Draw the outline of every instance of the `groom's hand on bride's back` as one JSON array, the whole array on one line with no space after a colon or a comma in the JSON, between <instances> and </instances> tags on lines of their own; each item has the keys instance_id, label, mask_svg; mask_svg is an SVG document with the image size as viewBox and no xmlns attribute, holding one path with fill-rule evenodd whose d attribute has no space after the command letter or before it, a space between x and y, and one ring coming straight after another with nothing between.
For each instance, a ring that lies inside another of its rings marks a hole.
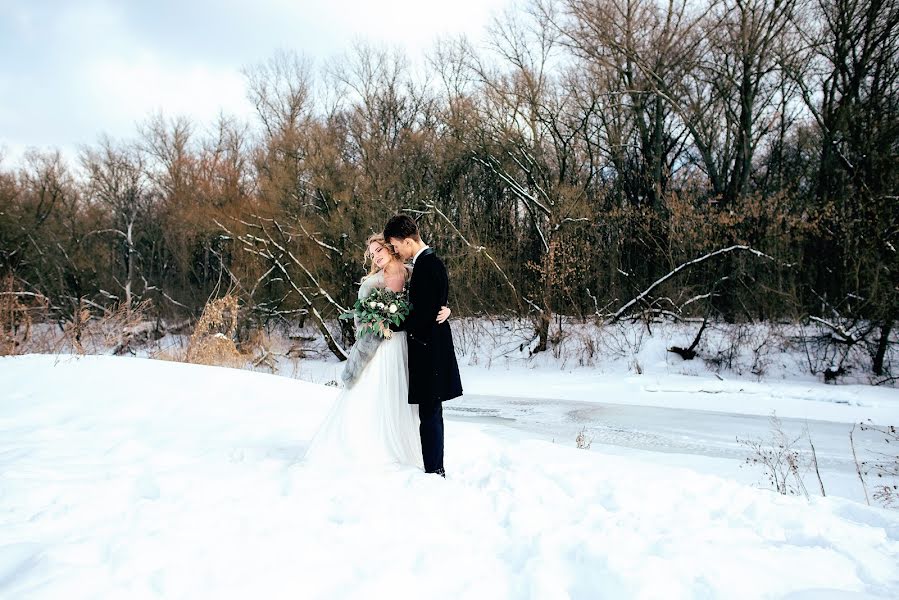
<instances>
[{"instance_id":1,"label":"groom's hand on bride's back","mask_svg":"<svg viewBox=\"0 0 899 600\"><path fill-rule=\"evenodd\" d=\"M437 315L435 320L437 324L442 324L446 322L449 318L451 314L451 308L444 306ZM399 325L392 323L393 322L388 323L389 329L394 332L405 331L405 325L406 321L401 321Z\"/></svg>"}]
</instances>

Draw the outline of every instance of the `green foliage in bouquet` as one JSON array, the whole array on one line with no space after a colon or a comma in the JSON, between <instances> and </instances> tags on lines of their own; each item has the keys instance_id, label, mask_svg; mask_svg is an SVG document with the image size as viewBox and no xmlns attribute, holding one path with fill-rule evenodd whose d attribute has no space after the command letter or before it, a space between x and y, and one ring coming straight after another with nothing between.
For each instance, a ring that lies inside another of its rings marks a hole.
<instances>
[{"instance_id":1,"label":"green foliage in bouquet","mask_svg":"<svg viewBox=\"0 0 899 600\"><path fill-rule=\"evenodd\" d=\"M398 325L406 319L410 313L412 307L408 300L405 292L395 292L386 288L375 288L366 298L357 299L352 312L342 314L339 318L344 320L358 318L360 328L359 335L364 335L368 333L390 339L392 332L389 328L390 324Z\"/></svg>"}]
</instances>

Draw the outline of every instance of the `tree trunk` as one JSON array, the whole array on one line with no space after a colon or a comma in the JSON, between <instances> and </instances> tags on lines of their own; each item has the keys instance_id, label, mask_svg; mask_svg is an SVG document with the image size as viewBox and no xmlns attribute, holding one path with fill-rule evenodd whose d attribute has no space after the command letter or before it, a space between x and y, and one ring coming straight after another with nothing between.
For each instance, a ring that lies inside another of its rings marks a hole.
<instances>
[{"instance_id":1,"label":"tree trunk","mask_svg":"<svg viewBox=\"0 0 899 600\"><path fill-rule=\"evenodd\" d=\"M533 355L547 350L548 337L548 333L552 315L547 308L540 312L536 322L536 332L538 336L538 344L532 352Z\"/></svg>"},{"instance_id":2,"label":"tree trunk","mask_svg":"<svg viewBox=\"0 0 899 600\"><path fill-rule=\"evenodd\" d=\"M125 303L127 314L130 315L132 304L132 284L134 273L134 259L133 226L133 222L129 222L127 229L127 272L125 288Z\"/></svg>"},{"instance_id":3,"label":"tree trunk","mask_svg":"<svg viewBox=\"0 0 899 600\"><path fill-rule=\"evenodd\" d=\"M891 319L886 321L881 325L880 336L878 343L876 352L873 361L873 373L879 376L883 374L883 365L887 348L889 344L889 338L891 331L893 322Z\"/></svg>"}]
</instances>

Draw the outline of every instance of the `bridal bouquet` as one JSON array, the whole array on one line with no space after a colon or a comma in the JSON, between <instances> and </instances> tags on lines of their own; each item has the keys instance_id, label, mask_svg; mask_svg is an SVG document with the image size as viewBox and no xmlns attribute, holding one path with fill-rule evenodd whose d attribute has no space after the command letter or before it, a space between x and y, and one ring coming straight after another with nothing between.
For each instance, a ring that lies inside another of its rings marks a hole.
<instances>
[{"instance_id":1,"label":"bridal bouquet","mask_svg":"<svg viewBox=\"0 0 899 600\"><path fill-rule=\"evenodd\" d=\"M386 288L375 288L368 296L357 300L351 312L340 315L340 319L358 319L357 323L361 328L358 334L362 335L369 333L387 339L393 335L388 324L398 325L407 318L411 311L411 305L408 300L405 292L395 292Z\"/></svg>"}]
</instances>

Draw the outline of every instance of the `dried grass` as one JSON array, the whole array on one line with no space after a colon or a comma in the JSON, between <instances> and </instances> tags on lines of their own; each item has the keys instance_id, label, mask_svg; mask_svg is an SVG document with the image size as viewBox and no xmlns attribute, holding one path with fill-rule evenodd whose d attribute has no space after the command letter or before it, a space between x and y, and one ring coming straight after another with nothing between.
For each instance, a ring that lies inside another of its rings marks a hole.
<instances>
[{"instance_id":1,"label":"dried grass","mask_svg":"<svg viewBox=\"0 0 899 600\"><path fill-rule=\"evenodd\" d=\"M120 304L99 314L92 312L88 303L82 300L79 309L62 328L63 340L57 340L57 346L67 343L77 354L101 354L109 352L116 355L135 352L132 346L145 342L152 334L153 327L147 320L147 315L152 308L152 304L149 300L141 302L130 307Z\"/></svg>"},{"instance_id":2,"label":"dried grass","mask_svg":"<svg viewBox=\"0 0 899 600\"><path fill-rule=\"evenodd\" d=\"M738 437L737 441L751 452L743 464L762 468L767 483L781 495L803 495L808 499L809 495L803 479L803 472L808 469L809 461L797 447L797 443L804 437L810 439L807 430L795 437L788 436L779 418L773 413L769 419L770 427L770 436L768 440L756 439L742 439Z\"/></svg>"},{"instance_id":3,"label":"dried grass","mask_svg":"<svg viewBox=\"0 0 899 600\"><path fill-rule=\"evenodd\" d=\"M22 291L16 284L15 279L12 275L8 275L3 279L2 290L0 294L0 356L16 355L27 352L29 344L32 340L32 327L34 320L33 313L45 313L48 305L47 299L41 295Z\"/></svg>"},{"instance_id":4,"label":"dried grass","mask_svg":"<svg viewBox=\"0 0 899 600\"><path fill-rule=\"evenodd\" d=\"M576 447L579 449L589 450L592 444L593 438L586 433L586 428L582 428L576 437Z\"/></svg>"},{"instance_id":5,"label":"dried grass","mask_svg":"<svg viewBox=\"0 0 899 600\"><path fill-rule=\"evenodd\" d=\"M239 351L234 341L239 321L239 303L235 296L230 294L208 302L194 329L183 357L183 361L188 363L237 368L245 367L250 358Z\"/></svg>"}]
</instances>

